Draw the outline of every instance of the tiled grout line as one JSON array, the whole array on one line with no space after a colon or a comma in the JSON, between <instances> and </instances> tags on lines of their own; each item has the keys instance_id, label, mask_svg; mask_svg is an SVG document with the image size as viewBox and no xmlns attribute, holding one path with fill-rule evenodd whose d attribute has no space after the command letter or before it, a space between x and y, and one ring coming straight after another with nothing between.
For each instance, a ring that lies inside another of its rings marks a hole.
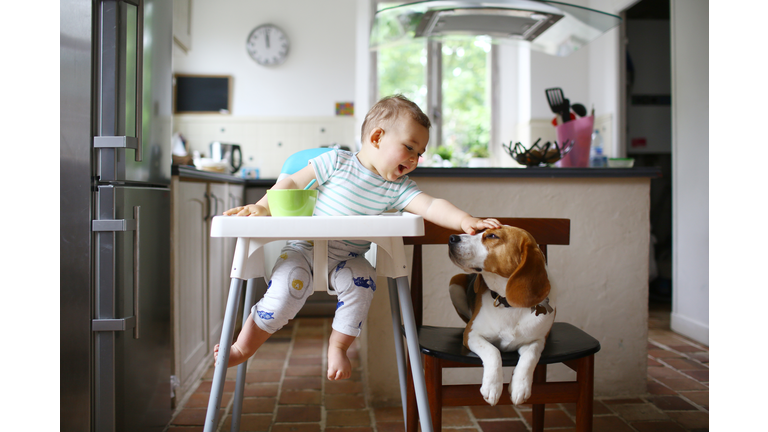
<instances>
[{"instance_id":1,"label":"tiled grout line","mask_svg":"<svg viewBox=\"0 0 768 432\"><path fill-rule=\"evenodd\" d=\"M688 374L684 370L680 370L667 362L663 358L650 355L648 357L661 364L665 367L669 368L705 387L709 390L709 383L700 381L699 379ZM700 405L686 396L686 391L681 391L673 389L649 374L649 378L658 384L674 392L685 401L695 407L700 411L709 413L709 409ZM708 370L709 369L709 365L702 362L697 359L690 356L685 353L678 351L668 346L649 339L649 342L660 348L674 353L681 356L686 359L700 365ZM708 348L704 348L701 346L689 343L689 345L695 346L703 351L708 351ZM697 390L689 390L693 392Z\"/></svg>"}]
</instances>

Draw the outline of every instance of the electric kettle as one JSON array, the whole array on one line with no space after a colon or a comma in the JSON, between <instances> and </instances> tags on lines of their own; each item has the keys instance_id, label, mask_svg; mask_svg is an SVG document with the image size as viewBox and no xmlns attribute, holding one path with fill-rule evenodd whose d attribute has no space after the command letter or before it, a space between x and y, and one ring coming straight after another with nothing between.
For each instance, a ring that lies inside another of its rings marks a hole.
<instances>
[{"instance_id":1,"label":"electric kettle","mask_svg":"<svg viewBox=\"0 0 768 432\"><path fill-rule=\"evenodd\" d=\"M233 173L237 172L240 168L242 164L242 156L241 147L236 144L229 144L217 142L212 142L210 145L210 150L211 158L215 161L221 161L225 163L230 171Z\"/></svg>"}]
</instances>

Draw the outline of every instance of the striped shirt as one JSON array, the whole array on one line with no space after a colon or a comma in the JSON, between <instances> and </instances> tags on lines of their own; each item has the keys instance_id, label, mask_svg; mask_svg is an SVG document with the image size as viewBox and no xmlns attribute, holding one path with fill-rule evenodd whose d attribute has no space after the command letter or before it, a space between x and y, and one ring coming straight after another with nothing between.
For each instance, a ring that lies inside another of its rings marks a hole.
<instances>
[{"instance_id":1,"label":"striped shirt","mask_svg":"<svg viewBox=\"0 0 768 432\"><path fill-rule=\"evenodd\" d=\"M401 211L421 192L415 182L404 176L394 181L389 181L365 168L354 153L348 151L338 150L326 152L309 162L313 165L318 184L318 198L314 213L315 216L366 215L377 215L393 209Z\"/></svg>"}]
</instances>

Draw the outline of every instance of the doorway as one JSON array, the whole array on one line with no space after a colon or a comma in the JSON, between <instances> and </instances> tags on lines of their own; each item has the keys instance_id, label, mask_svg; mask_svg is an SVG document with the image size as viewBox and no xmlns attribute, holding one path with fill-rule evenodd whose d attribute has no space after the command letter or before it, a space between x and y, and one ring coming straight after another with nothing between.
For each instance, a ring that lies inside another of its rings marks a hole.
<instances>
[{"instance_id":1,"label":"doorway","mask_svg":"<svg viewBox=\"0 0 768 432\"><path fill-rule=\"evenodd\" d=\"M649 303L670 306L672 297L672 204L671 95L670 0L641 0L624 11L625 57L625 105L626 133L625 140L627 156L635 159L635 167L661 167L662 177L651 180L650 202L651 244L649 271Z\"/></svg>"}]
</instances>

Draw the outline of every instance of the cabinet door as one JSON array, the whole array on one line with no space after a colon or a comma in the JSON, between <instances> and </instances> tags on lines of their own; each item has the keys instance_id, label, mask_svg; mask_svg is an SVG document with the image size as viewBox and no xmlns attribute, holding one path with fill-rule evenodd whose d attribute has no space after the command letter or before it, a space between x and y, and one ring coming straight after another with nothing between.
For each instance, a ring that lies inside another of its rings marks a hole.
<instances>
[{"instance_id":1,"label":"cabinet door","mask_svg":"<svg viewBox=\"0 0 768 432\"><path fill-rule=\"evenodd\" d=\"M220 339L229 286L229 271L232 259L226 262L228 256L226 252L226 238L209 237L208 258L208 329L209 349L212 353L214 345L218 343ZM220 214L227 209L228 197L228 183L210 183L208 193L212 208L208 219L209 225L212 217ZM210 225L207 232L208 236L210 232Z\"/></svg>"},{"instance_id":2,"label":"cabinet door","mask_svg":"<svg viewBox=\"0 0 768 432\"><path fill-rule=\"evenodd\" d=\"M209 206L206 197L207 184L194 182L179 182L174 191L174 224L176 264L175 279L175 303L177 308L174 312L175 318L174 323L176 327L178 357L176 361L180 382L185 385L186 381L204 359L208 352L206 344L208 323L206 310L207 260L206 256L208 235L207 220Z\"/></svg>"}]
</instances>

